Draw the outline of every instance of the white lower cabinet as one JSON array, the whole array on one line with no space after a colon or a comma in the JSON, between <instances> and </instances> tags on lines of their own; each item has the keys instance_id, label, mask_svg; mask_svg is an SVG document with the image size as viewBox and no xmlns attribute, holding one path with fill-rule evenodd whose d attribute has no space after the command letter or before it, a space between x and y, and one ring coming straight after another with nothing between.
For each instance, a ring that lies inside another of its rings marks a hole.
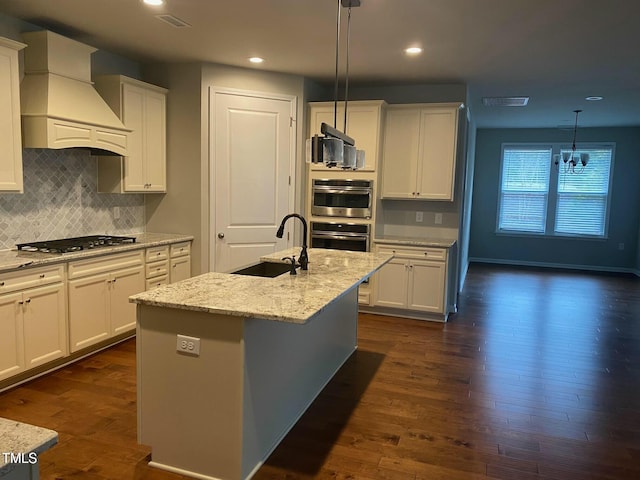
<instances>
[{"instance_id":1,"label":"white lower cabinet","mask_svg":"<svg viewBox=\"0 0 640 480\"><path fill-rule=\"evenodd\" d=\"M181 243L172 244L170 248L170 282L174 283L191 277L191 265L190 246L190 242L183 242Z\"/></svg>"},{"instance_id":2,"label":"white lower cabinet","mask_svg":"<svg viewBox=\"0 0 640 480\"><path fill-rule=\"evenodd\" d=\"M127 297L145 291L145 271L143 250L77 261L69 263L69 304L70 350L74 352L119 334L134 330L136 322L136 310L134 304L130 304Z\"/></svg>"},{"instance_id":3,"label":"white lower cabinet","mask_svg":"<svg viewBox=\"0 0 640 480\"><path fill-rule=\"evenodd\" d=\"M146 268L145 267L146 289L147 290L169 283L169 246L165 245L157 247L147 248L145 252Z\"/></svg>"},{"instance_id":4,"label":"white lower cabinet","mask_svg":"<svg viewBox=\"0 0 640 480\"><path fill-rule=\"evenodd\" d=\"M64 267L58 266L38 268L17 272L12 272L0 275L0 359L0 380L68 355Z\"/></svg>"},{"instance_id":5,"label":"white lower cabinet","mask_svg":"<svg viewBox=\"0 0 640 480\"><path fill-rule=\"evenodd\" d=\"M378 246L376 250L381 253L390 253L394 255L393 259L380 269L375 278L374 285L374 306L402 309L439 314L445 314L447 263L447 250L440 248L415 248L407 247L397 248Z\"/></svg>"},{"instance_id":6,"label":"white lower cabinet","mask_svg":"<svg viewBox=\"0 0 640 480\"><path fill-rule=\"evenodd\" d=\"M149 248L145 251L146 269L145 274L147 290L158 286L177 282L191 277L191 267L190 242L181 242L179 243Z\"/></svg>"}]
</instances>

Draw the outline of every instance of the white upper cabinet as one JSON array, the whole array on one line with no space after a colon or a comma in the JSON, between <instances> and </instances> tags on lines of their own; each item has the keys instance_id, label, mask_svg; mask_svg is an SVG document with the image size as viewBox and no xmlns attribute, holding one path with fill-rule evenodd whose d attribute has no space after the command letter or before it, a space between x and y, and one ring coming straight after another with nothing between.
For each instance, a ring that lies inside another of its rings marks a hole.
<instances>
[{"instance_id":1,"label":"white upper cabinet","mask_svg":"<svg viewBox=\"0 0 640 480\"><path fill-rule=\"evenodd\" d=\"M95 83L96 88L127 128L132 129L127 147L129 155L125 157L98 156L98 191L109 193L149 193L166 191L166 98L167 90L141 81L118 75L96 76Z\"/></svg>"},{"instance_id":2,"label":"white upper cabinet","mask_svg":"<svg viewBox=\"0 0 640 480\"><path fill-rule=\"evenodd\" d=\"M397 199L439 200L452 201L454 196L459 104L423 104L419 105L394 105L387 108L382 169L382 198Z\"/></svg>"},{"instance_id":3,"label":"white upper cabinet","mask_svg":"<svg viewBox=\"0 0 640 480\"><path fill-rule=\"evenodd\" d=\"M376 171L381 147L383 110L386 105L385 101L378 100L374 101L350 101L347 105L347 123L346 134L354 139L356 148L365 151L365 167L359 170L366 171ZM321 126L323 122L334 127L334 102L311 102L309 106L309 137L315 134L321 134ZM337 112L337 130L344 131L344 102L339 102ZM311 164L311 170L329 170L323 164Z\"/></svg>"},{"instance_id":4,"label":"white upper cabinet","mask_svg":"<svg viewBox=\"0 0 640 480\"><path fill-rule=\"evenodd\" d=\"M20 107L18 51L24 48L26 44L0 37L0 192L8 192L23 193L22 147Z\"/></svg>"}]
</instances>

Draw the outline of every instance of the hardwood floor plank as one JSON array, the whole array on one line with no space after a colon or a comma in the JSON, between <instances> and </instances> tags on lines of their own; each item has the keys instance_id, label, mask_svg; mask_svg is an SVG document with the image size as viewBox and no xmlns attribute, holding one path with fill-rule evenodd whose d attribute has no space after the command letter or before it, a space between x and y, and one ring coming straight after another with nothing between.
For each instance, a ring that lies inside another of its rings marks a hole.
<instances>
[{"instance_id":1,"label":"hardwood floor plank","mask_svg":"<svg viewBox=\"0 0 640 480\"><path fill-rule=\"evenodd\" d=\"M443 324L361 313L356 351L256 474L255 480L294 480L315 479L370 480L634 480L640 478L640 388L640 296L640 281L636 277L481 265L471 265L459 303L459 311ZM58 430L61 442L41 456L41 479L128 480L178 480L187 478L149 467L150 450L136 443L136 411L135 343L132 339L79 362L0 394L0 416Z\"/></svg>"}]
</instances>

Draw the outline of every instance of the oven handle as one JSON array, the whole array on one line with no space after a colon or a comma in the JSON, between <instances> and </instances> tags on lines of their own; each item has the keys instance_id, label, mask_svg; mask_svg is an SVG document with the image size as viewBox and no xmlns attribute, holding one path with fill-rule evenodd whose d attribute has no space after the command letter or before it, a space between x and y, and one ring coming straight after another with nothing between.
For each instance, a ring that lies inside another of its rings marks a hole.
<instances>
[{"instance_id":1,"label":"oven handle","mask_svg":"<svg viewBox=\"0 0 640 480\"><path fill-rule=\"evenodd\" d=\"M332 233L328 233L312 232L312 238L329 238L338 240L359 241L364 240L368 240L368 235L356 234L343 234L337 235Z\"/></svg>"},{"instance_id":2,"label":"oven handle","mask_svg":"<svg viewBox=\"0 0 640 480\"><path fill-rule=\"evenodd\" d=\"M367 188L361 189L363 188L349 188L349 187L338 189L332 188L314 187L313 189L314 193L344 194L357 195L366 194L370 195L372 192L372 190Z\"/></svg>"}]
</instances>

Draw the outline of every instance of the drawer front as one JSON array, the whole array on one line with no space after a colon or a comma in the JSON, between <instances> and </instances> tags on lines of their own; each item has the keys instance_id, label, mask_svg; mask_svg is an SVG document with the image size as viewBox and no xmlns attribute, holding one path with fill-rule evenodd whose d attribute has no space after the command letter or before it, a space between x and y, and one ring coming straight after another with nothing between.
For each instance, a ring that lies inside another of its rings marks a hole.
<instances>
[{"instance_id":1,"label":"drawer front","mask_svg":"<svg viewBox=\"0 0 640 480\"><path fill-rule=\"evenodd\" d=\"M159 276L151 279L147 279L146 282L146 290L149 290L156 287L169 284L169 279L168 275L163 275L165 276Z\"/></svg>"},{"instance_id":2,"label":"drawer front","mask_svg":"<svg viewBox=\"0 0 640 480\"><path fill-rule=\"evenodd\" d=\"M179 242L181 243L172 244L170 247L170 254L172 258L183 256L190 255L190 242Z\"/></svg>"},{"instance_id":3,"label":"drawer front","mask_svg":"<svg viewBox=\"0 0 640 480\"><path fill-rule=\"evenodd\" d=\"M394 247L387 245L382 246L377 246L377 251L381 253L388 253L400 258L421 259L425 260L446 261L447 255L447 249L443 248L427 247L429 248L409 247Z\"/></svg>"},{"instance_id":4,"label":"drawer front","mask_svg":"<svg viewBox=\"0 0 640 480\"><path fill-rule=\"evenodd\" d=\"M71 279L108 272L130 267L143 266L144 253L143 249L125 253L109 255L71 262L69 264L69 279Z\"/></svg>"},{"instance_id":5,"label":"drawer front","mask_svg":"<svg viewBox=\"0 0 640 480\"><path fill-rule=\"evenodd\" d=\"M153 262L163 260L167 260L169 257L169 246L165 245L156 247L148 248L146 250L145 258L146 262Z\"/></svg>"},{"instance_id":6,"label":"drawer front","mask_svg":"<svg viewBox=\"0 0 640 480\"><path fill-rule=\"evenodd\" d=\"M53 266L43 267L28 269L0 274L0 294L22 290L28 288L64 281L64 265L60 264Z\"/></svg>"},{"instance_id":7,"label":"drawer front","mask_svg":"<svg viewBox=\"0 0 640 480\"><path fill-rule=\"evenodd\" d=\"M154 278L160 276L164 276L168 275L169 271L169 261L167 260L162 261L147 263L146 268L146 275L145 275L147 279Z\"/></svg>"}]
</instances>

